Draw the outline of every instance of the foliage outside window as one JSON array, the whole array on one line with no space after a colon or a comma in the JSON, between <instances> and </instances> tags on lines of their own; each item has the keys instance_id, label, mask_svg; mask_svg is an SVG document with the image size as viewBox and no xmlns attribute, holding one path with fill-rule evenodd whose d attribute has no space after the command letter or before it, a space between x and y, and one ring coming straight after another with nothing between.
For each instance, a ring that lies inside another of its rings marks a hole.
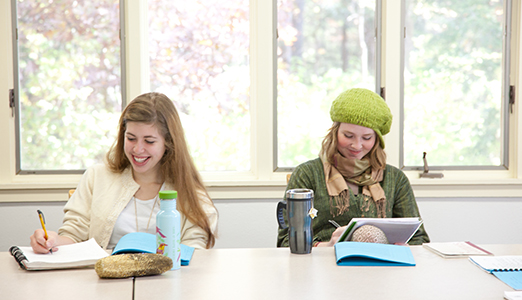
<instances>
[{"instance_id":1,"label":"foliage outside window","mask_svg":"<svg viewBox=\"0 0 522 300\"><path fill-rule=\"evenodd\" d=\"M503 125L507 120L507 115L503 116L502 94L503 84L503 66L504 2L499 0L487 1L466 0L462 1L407 0L405 9L406 13L406 27L404 81L404 166L422 166L422 154L427 151L429 166L500 166L505 163L503 159L504 152Z\"/></svg>"},{"instance_id":2,"label":"foliage outside window","mask_svg":"<svg viewBox=\"0 0 522 300\"><path fill-rule=\"evenodd\" d=\"M376 73L376 57L377 53L375 16L376 2L370 1L342 0L344 1L279 0L277 8L278 22L278 39L277 58L278 62L277 79L277 125L277 155L279 168L290 168L306 161L317 157L323 139L332 124L329 114L330 104L343 90L360 86L375 91Z\"/></svg>"},{"instance_id":3,"label":"foliage outside window","mask_svg":"<svg viewBox=\"0 0 522 300\"><path fill-rule=\"evenodd\" d=\"M121 80L118 0L106 0L89 3L65 0L46 2L31 0L15 0L17 7L18 38L19 122L20 166L22 170L48 170L83 169L101 160L113 141L117 120L121 111ZM477 2L472 0L448 2L429 0L405 0L406 24L404 88L404 166L422 166L422 152L428 152L429 166L502 166L504 153L503 126L506 119L502 114L503 30L505 14L502 1ZM249 3L244 1L220 2L213 0L187 2L157 0L149 2L150 89L168 94L180 112L195 162L201 171L242 171L251 169L249 35ZM330 125L329 110L331 101L343 90L353 87L364 87L375 90L376 74L375 1L302 1L278 0L277 6L277 159L279 168L290 168L317 156L321 141Z\"/></svg>"},{"instance_id":4,"label":"foliage outside window","mask_svg":"<svg viewBox=\"0 0 522 300\"><path fill-rule=\"evenodd\" d=\"M149 40L151 84L151 90L165 93L174 102L180 114L192 155L199 171L241 171L250 170L250 125L249 90L250 86L249 49L249 2L237 0L226 1L208 0L185 1L175 0L149 0Z\"/></svg>"},{"instance_id":5,"label":"foliage outside window","mask_svg":"<svg viewBox=\"0 0 522 300\"><path fill-rule=\"evenodd\" d=\"M17 7L18 41L18 59L14 62L18 64L19 120L19 168L23 171L82 169L101 161L114 140L117 122L121 111L121 85L119 23L119 0L75 1L63 0L53 1L17 0Z\"/></svg>"}]
</instances>

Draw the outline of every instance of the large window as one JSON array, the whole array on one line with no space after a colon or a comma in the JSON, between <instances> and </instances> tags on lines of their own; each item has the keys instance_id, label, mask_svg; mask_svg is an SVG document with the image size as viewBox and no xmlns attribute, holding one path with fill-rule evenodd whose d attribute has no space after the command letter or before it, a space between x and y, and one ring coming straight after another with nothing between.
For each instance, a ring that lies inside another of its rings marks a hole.
<instances>
[{"instance_id":1,"label":"large window","mask_svg":"<svg viewBox=\"0 0 522 300\"><path fill-rule=\"evenodd\" d=\"M194 1L174 0L149 0L149 41L151 90L164 93L172 99L179 111L193 158L200 171L250 171L250 119L249 92L250 84L249 51L249 1L237 0L224 1L214 0L198 0Z\"/></svg>"},{"instance_id":2,"label":"large window","mask_svg":"<svg viewBox=\"0 0 522 300\"><path fill-rule=\"evenodd\" d=\"M502 1L476 1L472 0L452 1L424 0L406 0L406 37L404 47L405 56L404 75L404 167L423 166L423 152L427 153L429 165L435 168L468 167L507 167L507 142L509 70L509 44L511 23L509 22L510 6Z\"/></svg>"},{"instance_id":3,"label":"large window","mask_svg":"<svg viewBox=\"0 0 522 300\"><path fill-rule=\"evenodd\" d=\"M403 169L411 181L417 197L446 196L512 196L522 191L522 171L520 158L522 123L516 120L522 109L518 102L522 79L520 73L520 2L503 1L471 1L402 0L398 1L326 0L173 1L161 0L103 0L91 2L66 0L12 0L0 2L0 14L12 20L0 23L0 55L0 75L0 98L6 105L0 106L0 137L8 146L0 148L0 200L25 199L37 192L51 201L65 197L63 191L76 186L81 175L45 174L78 172L101 160L114 140L115 129L123 102L151 90L165 93L173 100L181 115L192 155L212 196L220 199L280 198L283 192L286 174L303 161L317 157L322 139L331 125L329 109L334 98L344 89L360 86L379 92L382 86L394 118L391 131L385 137L388 163ZM444 169L444 178L435 180L419 178L423 152L427 152L429 169ZM7 105L9 88L16 90L14 110ZM515 86L516 104L508 105L509 85ZM124 52L125 62L119 57Z\"/></svg>"},{"instance_id":4,"label":"large window","mask_svg":"<svg viewBox=\"0 0 522 300\"><path fill-rule=\"evenodd\" d=\"M122 106L121 95L121 82L119 24L119 0L80 1L74 0L40 1L36 0L19 0L12 2L17 18L13 18L13 27L18 38L14 53L15 57L15 90L18 94L17 113L18 145L17 170L23 173L36 173L44 171L81 170L101 160L114 140L115 130Z\"/></svg>"},{"instance_id":5,"label":"large window","mask_svg":"<svg viewBox=\"0 0 522 300\"><path fill-rule=\"evenodd\" d=\"M377 63L380 50L377 46L377 34L376 1L352 0L343 1L311 0L279 0L277 10L278 21L277 74L277 167L283 170L290 169L307 160L317 158L323 138L332 124L329 114L331 102L343 91L349 88L362 87L376 91L376 82L379 78L380 67Z\"/></svg>"}]
</instances>

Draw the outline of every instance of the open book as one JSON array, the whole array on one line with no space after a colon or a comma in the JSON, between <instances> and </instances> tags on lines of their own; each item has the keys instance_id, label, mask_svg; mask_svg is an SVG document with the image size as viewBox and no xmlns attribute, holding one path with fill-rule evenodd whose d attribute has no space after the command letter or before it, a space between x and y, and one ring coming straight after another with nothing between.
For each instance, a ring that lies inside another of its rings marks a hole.
<instances>
[{"instance_id":1,"label":"open book","mask_svg":"<svg viewBox=\"0 0 522 300\"><path fill-rule=\"evenodd\" d=\"M470 256L469 260L474 264L484 271L492 274L502 281L516 290L522 290L522 256Z\"/></svg>"},{"instance_id":2,"label":"open book","mask_svg":"<svg viewBox=\"0 0 522 300\"><path fill-rule=\"evenodd\" d=\"M20 265L20 267L26 270L46 270L57 269L76 268L92 266L100 259L110 255L98 245L94 238L84 242L67 245L59 246L59 250L52 253L44 254L35 254L31 247L24 247L12 246L9 251Z\"/></svg>"},{"instance_id":3,"label":"open book","mask_svg":"<svg viewBox=\"0 0 522 300\"><path fill-rule=\"evenodd\" d=\"M422 246L445 258L459 258L471 256L486 255L492 255L494 254L480 247L469 241L465 241L463 242L452 242L430 243L426 243Z\"/></svg>"},{"instance_id":4,"label":"open book","mask_svg":"<svg viewBox=\"0 0 522 300\"><path fill-rule=\"evenodd\" d=\"M381 229L386 236L390 244L406 244L411 238L422 224L422 220L417 217L411 218L352 218L346 229L337 242L350 241L354 231L358 228L364 225L372 225Z\"/></svg>"},{"instance_id":5,"label":"open book","mask_svg":"<svg viewBox=\"0 0 522 300\"><path fill-rule=\"evenodd\" d=\"M372 243L350 242L335 243L336 263L340 266L415 266L416 264L410 248L406 246L384 244Z\"/></svg>"},{"instance_id":6,"label":"open book","mask_svg":"<svg viewBox=\"0 0 522 300\"><path fill-rule=\"evenodd\" d=\"M152 234L141 232L133 232L125 235L119 240L112 253L112 255L118 254L131 253L156 253L156 236ZM195 248L182 244L181 245L181 265L185 266L189 265L191 259L193 255Z\"/></svg>"}]
</instances>

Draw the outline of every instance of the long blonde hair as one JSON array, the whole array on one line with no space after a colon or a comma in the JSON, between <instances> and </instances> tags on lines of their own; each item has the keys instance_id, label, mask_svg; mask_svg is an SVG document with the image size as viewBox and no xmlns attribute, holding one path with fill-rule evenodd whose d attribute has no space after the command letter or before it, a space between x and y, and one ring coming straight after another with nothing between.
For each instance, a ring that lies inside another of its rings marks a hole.
<instances>
[{"instance_id":1,"label":"long blonde hair","mask_svg":"<svg viewBox=\"0 0 522 300\"><path fill-rule=\"evenodd\" d=\"M203 192L209 197L200 175L195 166L186 142L183 128L177 111L173 103L166 95L159 93L146 93L137 97L129 103L122 113L119 122L117 139L106 155L107 164L112 172L119 173L123 172L130 164L124 152L124 141L127 122L137 122L149 124L154 124L165 139L165 153L160 161L162 176L167 183L175 187L178 193L178 206L181 213L192 223L203 229L207 234L208 239L206 247L210 248L214 246L216 238L210 227L209 221L199 201L198 192Z\"/></svg>"},{"instance_id":2,"label":"long blonde hair","mask_svg":"<svg viewBox=\"0 0 522 300\"><path fill-rule=\"evenodd\" d=\"M338 144L338 133L340 126L341 122L334 122L332 126L323 140L322 145L320 152L320 157L326 157L330 164L335 165L333 159L333 155L338 152L337 146ZM369 160L370 164L373 169L385 169L386 163L386 155L383 149L380 144L380 140L376 134L376 141L373 147L370 151L366 156Z\"/></svg>"}]
</instances>

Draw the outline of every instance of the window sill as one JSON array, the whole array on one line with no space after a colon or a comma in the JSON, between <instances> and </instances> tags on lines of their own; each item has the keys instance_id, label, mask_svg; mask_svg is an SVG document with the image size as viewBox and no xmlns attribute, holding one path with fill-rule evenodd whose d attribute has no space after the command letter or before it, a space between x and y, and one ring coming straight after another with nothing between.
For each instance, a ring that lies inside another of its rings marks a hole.
<instances>
[{"instance_id":1,"label":"window sill","mask_svg":"<svg viewBox=\"0 0 522 300\"><path fill-rule=\"evenodd\" d=\"M409 181L411 182L416 198L422 198L433 197L437 198L444 197L496 197L520 197L522 194L522 179L486 180L458 180L430 179L417 179Z\"/></svg>"},{"instance_id":2,"label":"window sill","mask_svg":"<svg viewBox=\"0 0 522 300\"><path fill-rule=\"evenodd\" d=\"M440 179L410 179L416 198L467 197L491 197L495 198L502 197L519 197L522 193L522 179L497 179L489 180L479 179L459 180L444 178ZM272 180L254 180L219 181L215 180L204 182L212 199L218 200L228 199L232 200L265 199L282 199L287 184L284 179ZM34 182L0 184L0 202L6 203L13 202L42 202L67 201L69 190L76 187L77 181L72 181L70 177L68 181L54 182Z\"/></svg>"}]
</instances>

